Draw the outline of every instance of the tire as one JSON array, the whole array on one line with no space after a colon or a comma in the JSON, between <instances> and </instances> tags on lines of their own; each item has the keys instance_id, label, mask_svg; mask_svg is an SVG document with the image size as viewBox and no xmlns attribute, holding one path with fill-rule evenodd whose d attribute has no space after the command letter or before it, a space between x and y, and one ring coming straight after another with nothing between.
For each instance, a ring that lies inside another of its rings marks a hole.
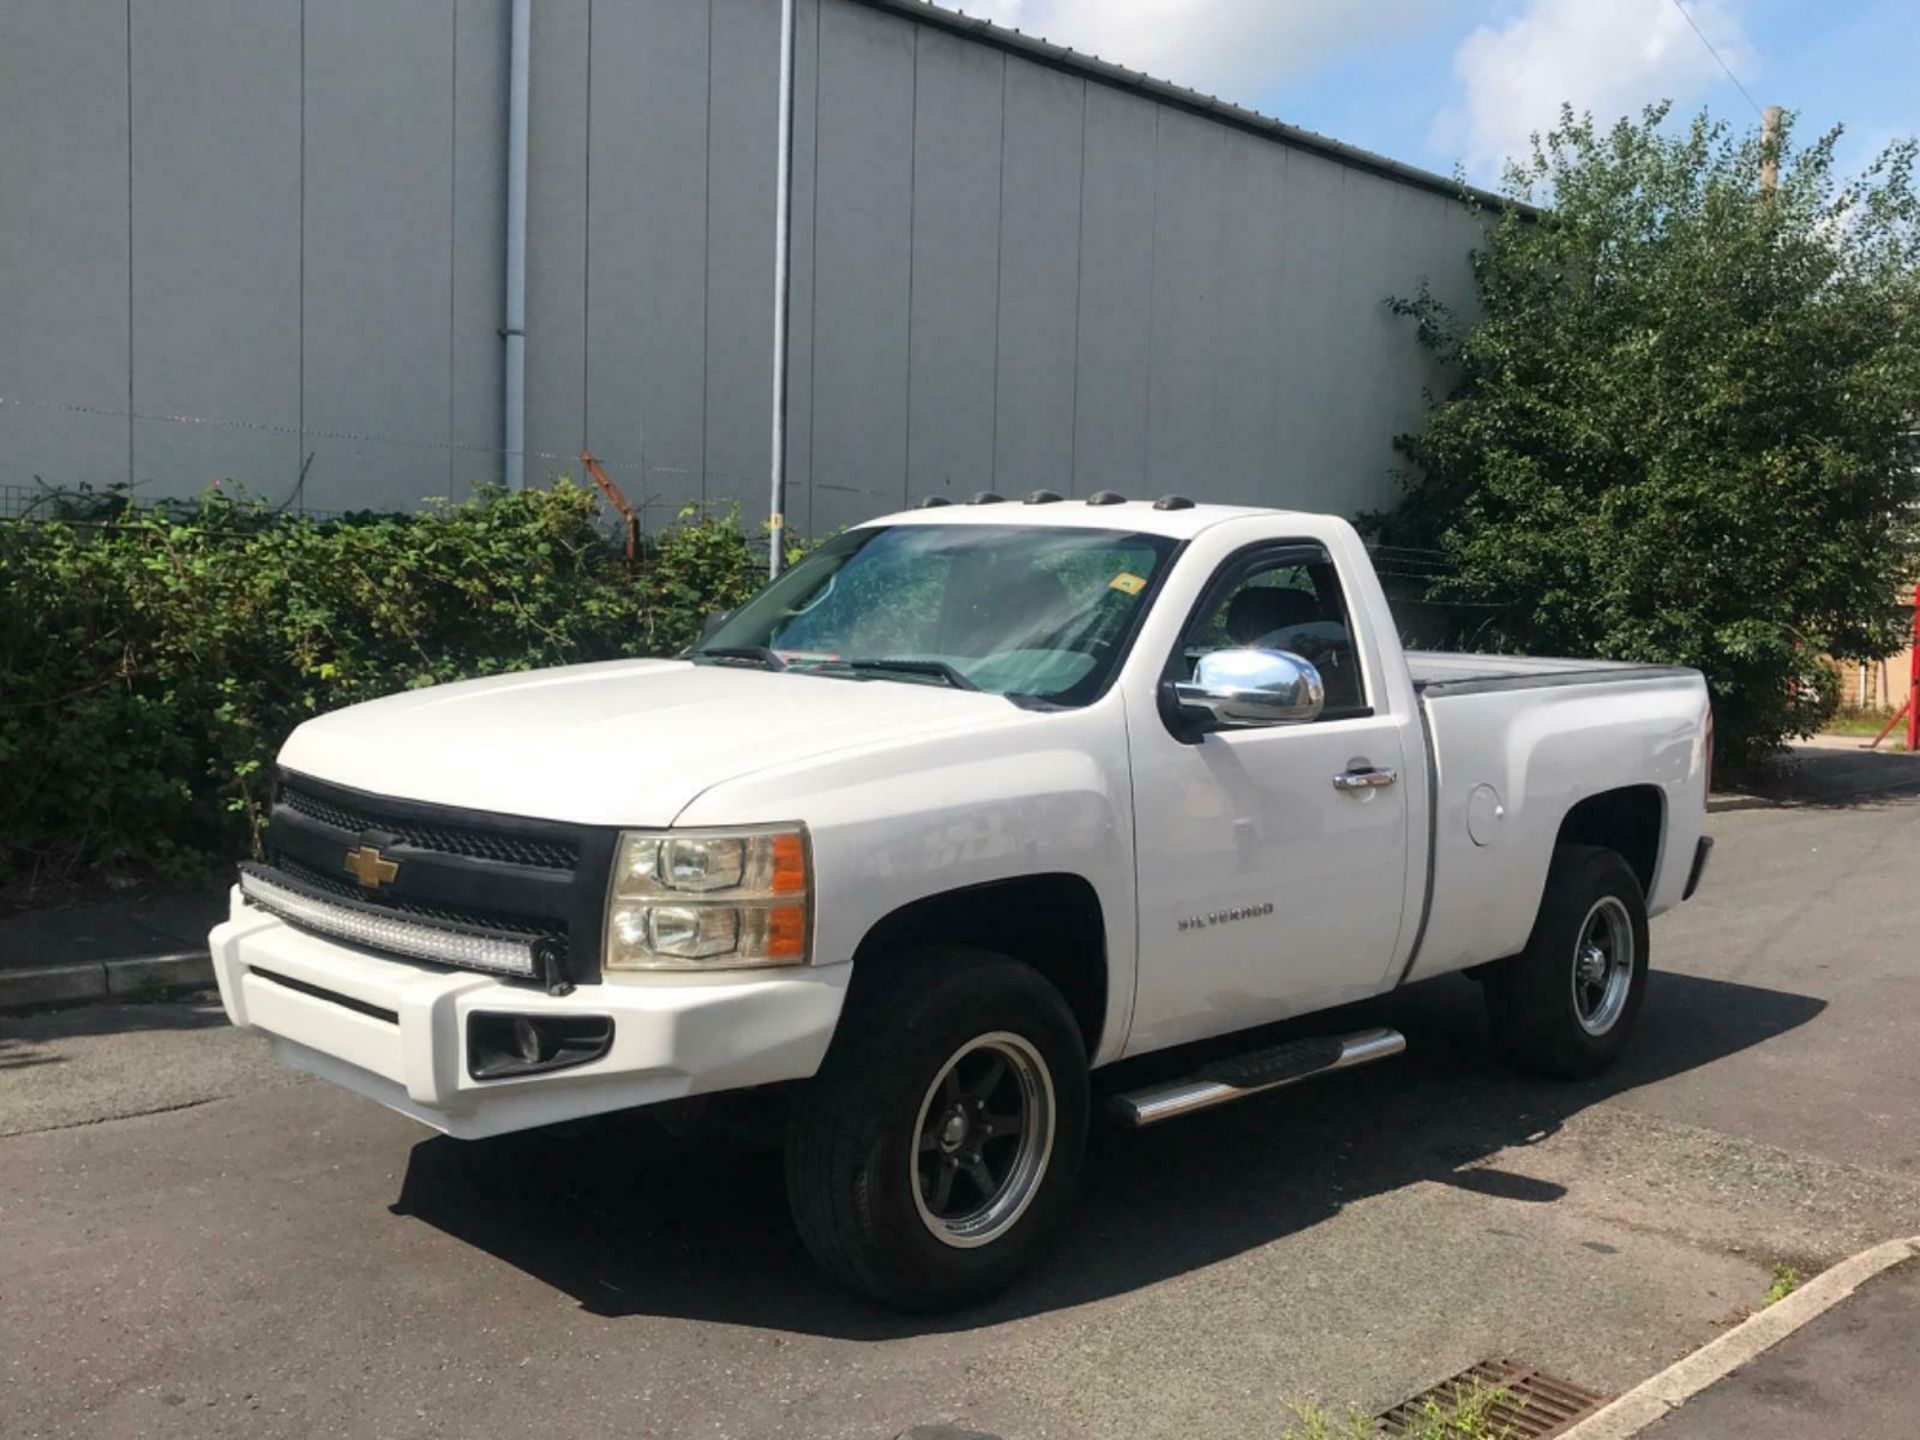
<instances>
[{"instance_id":1,"label":"tire","mask_svg":"<svg viewBox=\"0 0 1920 1440\"><path fill-rule=\"evenodd\" d=\"M1645 898L1635 873L1616 851L1589 846L1561 845L1554 852L1541 907L1525 950L1488 971L1484 991L1494 1039L1510 1061L1523 1070L1560 1079L1586 1079L1611 1067L1628 1045L1644 999L1650 954ZM1598 945L1599 959L1586 951L1589 940ZM1631 955L1621 957L1622 946L1631 946Z\"/></svg>"},{"instance_id":2,"label":"tire","mask_svg":"<svg viewBox=\"0 0 1920 1440\"><path fill-rule=\"evenodd\" d=\"M902 1309L929 1313L977 1303L1003 1289L1036 1257L1062 1219L1077 1181L1088 1125L1087 1061L1079 1026L1058 990L1032 968L987 952L942 946L908 955L886 978L851 997L822 1068L798 1095L787 1132L786 1171L791 1210L806 1248L829 1276L858 1291Z\"/></svg>"}]
</instances>

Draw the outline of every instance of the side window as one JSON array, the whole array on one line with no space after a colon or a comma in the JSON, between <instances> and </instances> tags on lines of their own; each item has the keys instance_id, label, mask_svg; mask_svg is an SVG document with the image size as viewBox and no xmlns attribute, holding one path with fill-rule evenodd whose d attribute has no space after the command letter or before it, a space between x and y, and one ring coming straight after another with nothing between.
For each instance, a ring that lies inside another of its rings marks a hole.
<instances>
[{"instance_id":1,"label":"side window","mask_svg":"<svg viewBox=\"0 0 1920 1440\"><path fill-rule=\"evenodd\" d=\"M1233 563L1223 587L1212 593L1184 636L1180 663L1187 678L1201 656L1230 647L1284 650L1304 657L1319 669L1325 686L1325 708L1329 719L1367 705L1344 595L1332 559L1317 546L1292 546Z\"/></svg>"}]
</instances>

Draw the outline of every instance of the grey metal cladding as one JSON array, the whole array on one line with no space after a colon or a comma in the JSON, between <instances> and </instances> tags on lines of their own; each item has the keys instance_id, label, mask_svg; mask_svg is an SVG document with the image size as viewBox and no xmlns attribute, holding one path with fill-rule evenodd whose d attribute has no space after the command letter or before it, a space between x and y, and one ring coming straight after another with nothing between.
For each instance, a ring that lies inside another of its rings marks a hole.
<instances>
[{"instance_id":1,"label":"grey metal cladding","mask_svg":"<svg viewBox=\"0 0 1920 1440\"><path fill-rule=\"evenodd\" d=\"M843 0L830 0L821 7L815 184L812 412L812 527L819 534L905 503L906 411L911 242L914 47L921 27Z\"/></svg>"},{"instance_id":2,"label":"grey metal cladding","mask_svg":"<svg viewBox=\"0 0 1920 1440\"><path fill-rule=\"evenodd\" d=\"M765 515L770 425L775 165L774 131L777 117L778 26L763 0L711 0L710 101L708 141L705 303L704 496L709 501L738 501L747 516Z\"/></svg>"},{"instance_id":3,"label":"grey metal cladding","mask_svg":"<svg viewBox=\"0 0 1920 1440\"><path fill-rule=\"evenodd\" d=\"M501 483L505 472L500 452L503 357L500 335L505 278L506 114L503 102L509 61L510 0L457 0L455 31L455 91L453 183L453 270L450 296L451 444L450 464L451 494L460 499L478 486Z\"/></svg>"},{"instance_id":4,"label":"grey metal cladding","mask_svg":"<svg viewBox=\"0 0 1920 1440\"><path fill-rule=\"evenodd\" d=\"M1151 310L1154 285L1155 139L1162 108L1151 102L1098 85L1087 86L1078 301L1074 494L1090 494L1103 488L1136 495L1146 492L1147 399L1153 366Z\"/></svg>"},{"instance_id":5,"label":"grey metal cladding","mask_svg":"<svg viewBox=\"0 0 1920 1440\"><path fill-rule=\"evenodd\" d=\"M0 4L0 241L0 397L0 484L125 483L130 477L130 368L128 30L125 0L68 0L64 3Z\"/></svg>"},{"instance_id":6,"label":"grey metal cladding","mask_svg":"<svg viewBox=\"0 0 1920 1440\"><path fill-rule=\"evenodd\" d=\"M587 259L592 213L590 202L588 133L590 0L542 0L532 8L529 98L526 384L526 482L543 483L557 473L579 473L573 457L585 446Z\"/></svg>"},{"instance_id":7,"label":"grey metal cladding","mask_svg":"<svg viewBox=\"0 0 1920 1440\"><path fill-rule=\"evenodd\" d=\"M1418 424L1426 390L1447 382L1386 302L1426 281L1455 305L1472 303L1468 256L1483 223L1435 179L1036 42L897 0L798 0L787 514L794 533L817 536L934 493L1120 490L1353 511L1393 498L1393 436ZM307 508L401 507L500 478L507 0L19 0L0 14L0 483L140 481L147 494L182 494L227 477L274 502L287 497L308 451ZM541 0L533 7L527 299L527 477L542 484L591 446L655 528L690 501L765 516L771 376L773 193L779 0Z\"/></svg>"},{"instance_id":8,"label":"grey metal cladding","mask_svg":"<svg viewBox=\"0 0 1920 1440\"><path fill-rule=\"evenodd\" d=\"M704 493L708 94L710 10L706 0L625 0L594 5L590 134L591 227L588 255L586 445L604 456L630 499L702 500Z\"/></svg>"},{"instance_id":9,"label":"grey metal cladding","mask_svg":"<svg viewBox=\"0 0 1920 1440\"><path fill-rule=\"evenodd\" d=\"M1007 66L1003 197L1001 206L1000 283L994 489L1011 495L1045 487L1063 492L1071 489L1075 407L1081 170L1086 86L1078 77L1012 60Z\"/></svg>"},{"instance_id":10,"label":"grey metal cladding","mask_svg":"<svg viewBox=\"0 0 1920 1440\"><path fill-rule=\"evenodd\" d=\"M1343 243L1342 193L1352 172L1333 161L1300 150L1288 154L1286 182L1282 189L1275 242L1282 255L1285 277L1280 306L1282 344L1279 380L1274 396L1279 453L1286 462L1275 467L1273 503L1295 508L1324 508L1327 498L1346 489L1353 493L1346 506L1364 506L1370 497L1367 487L1348 484L1344 436L1332 421L1350 388L1367 385L1359 373L1364 362L1339 278L1352 256Z\"/></svg>"},{"instance_id":11,"label":"grey metal cladding","mask_svg":"<svg viewBox=\"0 0 1920 1440\"><path fill-rule=\"evenodd\" d=\"M141 414L190 415L263 426L134 421L132 470L144 493L188 494L221 479L277 504L288 498L300 466L300 0L187 0L164 7L145 2L131 8L132 116L136 147L132 170L133 264L132 391Z\"/></svg>"},{"instance_id":12,"label":"grey metal cladding","mask_svg":"<svg viewBox=\"0 0 1920 1440\"><path fill-rule=\"evenodd\" d=\"M997 321L1000 314L1003 56L996 52L942 32L924 31L917 44L914 133L913 230L907 497L964 494L993 487Z\"/></svg>"},{"instance_id":13,"label":"grey metal cladding","mask_svg":"<svg viewBox=\"0 0 1920 1440\"><path fill-rule=\"evenodd\" d=\"M308 475L307 504L329 510L409 506L449 490L448 442L451 413L449 303L452 281L453 0L423 0L397 7L378 0L333 0L305 11L306 94L303 295L303 445L315 457Z\"/></svg>"},{"instance_id":14,"label":"grey metal cladding","mask_svg":"<svg viewBox=\"0 0 1920 1440\"><path fill-rule=\"evenodd\" d=\"M1177 110L1162 109L1155 160L1154 268L1151 285L1151 373L1148 400L1147 489L1211 495L1219 467L1213 408L1214 374L1221 314L1228 134L1222 127Z\"/></svg>"},{"instance_id":15,"label":"grey metal cladding","mask_svg":"<svg viewBox=\"0 0 1920 1440\"><path fill-rule=\"evenodd\" d=\"M1217 358L1213 366L1213 421L1217 437L1216 464L1211 493L1222 501L1274 503L1275 478L1285 473L1285 453L1276 425L1276 404L1285 338L1280 318L1287 259L1278 222L1291 151L1259 137L1230 130L1225 137L1226 160L1221 247L1221 285L1225 300L1218 312ZM1193 482L1165 487L1186 492Z\"/></svg>"}]
</instances>

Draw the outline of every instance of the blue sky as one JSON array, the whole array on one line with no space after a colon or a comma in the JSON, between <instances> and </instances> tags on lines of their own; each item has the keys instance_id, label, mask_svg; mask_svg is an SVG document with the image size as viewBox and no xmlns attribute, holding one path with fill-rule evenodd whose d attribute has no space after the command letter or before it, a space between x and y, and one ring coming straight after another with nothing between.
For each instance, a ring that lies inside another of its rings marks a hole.
<instances>
[{"instance_id":1,"label":"blue sky","mask_svg":"<svg viewBox=\"0 0 1920 1440\"><path fill-rule=\"evenodd\" d=\"M1704 107L1733 124L1757 124L1753 108L1687 24L1674 0L960 0L969 10L1414 164L1445 172L1461 163L1475 182L1493 182L1502 156L1524 145L1528 132L1550 125L1562 97L1606 121L1665 97L1684 115ZM1799 111L1801 137L1843 122L1842 169L1855 170L1890 139L1920 132L1920 0L1680 0L1755 101Z\"/></svg>"}]
</instances>

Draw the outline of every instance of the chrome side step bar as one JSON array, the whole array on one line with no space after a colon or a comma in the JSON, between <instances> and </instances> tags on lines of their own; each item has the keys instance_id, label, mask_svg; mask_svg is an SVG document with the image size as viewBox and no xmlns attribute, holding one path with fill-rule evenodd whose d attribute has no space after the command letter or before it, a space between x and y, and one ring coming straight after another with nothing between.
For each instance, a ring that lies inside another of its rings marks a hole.
<instances>
[{"instance_id":1,"label":"chrome side step bar","mask_svg":"<svg viewBox=\"0 0 1920 1440\"><path fill-rule=\"evenodd\" d=\"M1209 1065L1191 1077L1119 1094L1112 1101L1112 1111L1122 1123L1139 1128L1258 1093L1287 1086L1312 1077L1385 1059L1405 1051L1405 1037L1392 1029L1375 1028L1344 1036L1298 1040Z\"/></svg>"}]
</instances>

